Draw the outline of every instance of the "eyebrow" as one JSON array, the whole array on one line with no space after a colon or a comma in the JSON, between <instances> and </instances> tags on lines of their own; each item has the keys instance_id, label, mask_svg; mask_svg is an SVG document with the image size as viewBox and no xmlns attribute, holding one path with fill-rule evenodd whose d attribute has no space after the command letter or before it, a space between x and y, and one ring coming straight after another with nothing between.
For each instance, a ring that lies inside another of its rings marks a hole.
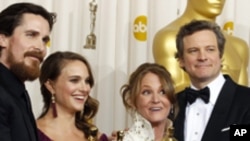
<instances>
[{"instance_id":1,"label":"eyebrow","mask_svg":"<svg viewBox=\"0 0 250 141\"><path fill-rule=\"evenodd\" d=\"M24 32L26 33L35 33L33 34L39 35L41 33L33 29L29 29ZM42 39L45 41L49 41L50 40L50 36L49 35L45 35Z\"/></svg>"}]
</instances>

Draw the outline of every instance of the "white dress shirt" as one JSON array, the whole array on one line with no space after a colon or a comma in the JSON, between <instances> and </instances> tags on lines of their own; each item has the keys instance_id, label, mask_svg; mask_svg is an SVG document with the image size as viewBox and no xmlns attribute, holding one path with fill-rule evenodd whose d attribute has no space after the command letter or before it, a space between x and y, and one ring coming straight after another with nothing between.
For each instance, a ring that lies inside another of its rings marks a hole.
<instances>
[{"instance_id":1,"label":"white dress shirt","mask_svg":"<svg viewBox=\"0 0 250 141\"><path fill-rule=\"evenodd\" d=\"M218 74L220 75L213 81L207 85L209 87L210 93L210 98L208 103L206 105L203 100L199 98L197 98L195 102L192 104L187 103L186 110L186 115L184 129L184 141L200 141L202 137L211 114L219 94L222 88L224 83L225 83L225 79L222 74ZM197 90L197 88L195 88L191 83L191 88Z\"/></svg>"}]
</instances>

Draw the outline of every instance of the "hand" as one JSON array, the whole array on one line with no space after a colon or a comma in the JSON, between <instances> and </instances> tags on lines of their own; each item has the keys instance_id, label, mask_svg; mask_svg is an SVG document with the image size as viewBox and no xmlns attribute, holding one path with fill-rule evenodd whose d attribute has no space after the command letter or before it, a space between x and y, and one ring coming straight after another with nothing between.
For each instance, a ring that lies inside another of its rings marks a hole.
<instances>
[{"instance_id":1,"label":"hand","mask_svg":"<svg viewBox=\"0 0 250 141\"><path fill-rule=\"evenodd\" d=\"M116 141L117 139L117 133L118 129L117 131L115 130L116 131L112 131L111 136L108 137L108 140L111 141Z\"/></svg>"},{"instance_id":2,"label":"hand","mask_svg":"<svg viewBox=\"0 0 250 141\"><path fill-rule=\"evenodd\" d=\"M111 133L111 136L108 137L109 141L116 141L117 139L117 132L120 130L116 130ZM130 129L128 128L127 128L122 131L128 131Z\"/></svg>"}]
</instances>

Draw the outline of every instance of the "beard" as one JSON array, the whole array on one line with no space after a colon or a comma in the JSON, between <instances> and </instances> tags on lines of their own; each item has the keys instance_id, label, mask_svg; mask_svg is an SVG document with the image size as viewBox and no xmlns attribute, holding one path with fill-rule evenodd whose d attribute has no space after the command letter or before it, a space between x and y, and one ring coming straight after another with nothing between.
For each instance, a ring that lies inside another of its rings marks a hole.
<instances>
[{"instance_id":1,"label":"beard","mask_svg":"<svg viewBox=\"0 0 250 141\"><path fill-rule=\"evenodd\" d=\"M24 61L20 62L16 61L14 56L11 52L10 55L7 59L10 65L10 71L12 71L20 80L24 82L24 81L29 80L27 81L32 81L39 77L40 73L40 64L43 60L43 58L41 54L37 52L26 52L24 55L24 57L29 56L33 56L39 58L40 61L32 61L32 63L28 64L27 65Z\"/></svg>"}]
</instances>

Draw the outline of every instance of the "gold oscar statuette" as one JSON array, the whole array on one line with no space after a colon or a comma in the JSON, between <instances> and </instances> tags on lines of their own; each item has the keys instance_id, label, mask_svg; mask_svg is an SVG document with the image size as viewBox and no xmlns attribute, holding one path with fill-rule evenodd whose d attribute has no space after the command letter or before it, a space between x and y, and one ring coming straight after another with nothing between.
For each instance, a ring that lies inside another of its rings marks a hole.
<instances>
[{"instance_id":1,"label":"gold oscar statuette","mask_svg":"<svg viewBox=\"0 0 250 141\"><path fill-rule=\"evenodd\" d=\"M166 136L164 137L162 141L177 141L177 140L174 136L174 127L169 127L171 128L168 128L166 132Z\"/></svg>"},{"instance_id":2,"label":"gold oscar statuette","mask_svg":"<svg viewBox=\"0 0 250 141\"><path fill-rule=\"evenodd\" d=\"M91 49L95 49L96 47L96 36L94 32L95 24L96 16L97 6L97 2L96 4L95 0L93 0L93 1L89 3L90 17L90 22L91 20L90 27L90 32L88 36L87 34L86 41L86 45L85 43L84 48Z\"/></svg>"},{"instance_id":3,"label":"gold oscar statuette","mask_svg":"<svg viewBox=\"0 0 250 141\"><path fill-rule=\"evenodd\" d=\"M119 130L118 132L117 130L117 141L123 141L124 133L124 131L123 130Z\"/></svg>"},{"instance_id":4,"label":"gold oscar statuette","mask_svg":"<svg viewBox=\"0 0 250 141\"><path fill-rule=\"evenodd\" d=\"M88 137L88 141L97 141L98 139L97 138L98 128L94 126L90 128L90 136Z\"/></svg>"}]
</instances>

